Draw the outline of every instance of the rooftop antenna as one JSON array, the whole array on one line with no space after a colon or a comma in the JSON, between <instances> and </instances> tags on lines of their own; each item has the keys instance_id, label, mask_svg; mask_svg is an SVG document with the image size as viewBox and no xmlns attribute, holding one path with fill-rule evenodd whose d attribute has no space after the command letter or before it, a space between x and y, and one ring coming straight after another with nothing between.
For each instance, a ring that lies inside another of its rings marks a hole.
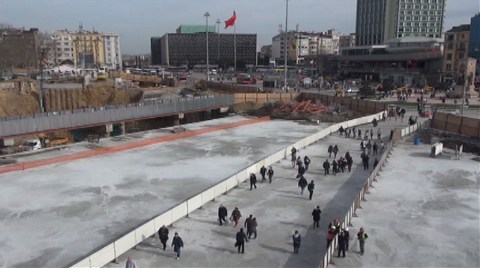
<instances>
[{"instance_id":1,"label":"rooftop antenna","mask_svg":"<svg viewBox=\"0 0 480 268\"><path fill-rule=\"evenodd\" d=\"M83 30L83 25L80 21L79 26L79 32L82 32Z\"/></svg>"},{"instance_id":2,"label":"rooftop antenna","mask_svg":"<svg viewBox=\"0 0 480 268\"><path fill-rule=\"evenodd\" d=\"M281 24L279 24L279 33L283 33L283 25Z\"/></svg>"}]
</instances>

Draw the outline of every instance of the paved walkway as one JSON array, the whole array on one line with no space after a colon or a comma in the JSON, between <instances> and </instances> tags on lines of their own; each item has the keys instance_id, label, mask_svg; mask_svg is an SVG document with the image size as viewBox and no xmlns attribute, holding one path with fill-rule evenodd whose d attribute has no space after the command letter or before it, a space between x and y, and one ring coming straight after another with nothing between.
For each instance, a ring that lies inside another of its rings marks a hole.
<instances>
[{"instance_id":1,"label":"paved walkway","mask_svg":"<svg viewBox=\"0 0 480 268\"><path fill-rule=\"evenodd\" d=\"M166 251L160 250L160 242L157 237L147 239L136 248L129 251L119 258L120 264L109 264L108 267L119 267L124 265L127 256L132 256L140 267L157 267L161 266L182 267L319 267L326 250L326 233L329 222L335 218L343 218L353 202L370 171L364 171L361 165L359 139L349 139L333 134L317 143L299 151L300 156L308 155L312 160L311 166L305 177L315 181L316 187L313 200L308 200L307 192L302 196L297 186L296 170L291 167L289 160L283 160L272 166L276 173L272 184L258 184L259 188L249 192L249 184L245 183L228 194L217 199L191 214L189 218L181 219L170 228L171 238L174 232L178 232L186 244L180 260L175 260L171 246ZM230 214L234 207L238 207L243 215L241 223L251 214L258 219L258 238L246 243L245 255L237 254L234 247L235 233L239 230L231 225L225 226L218 226L216 214L219 204L225 204ZM349 150L354 160L354 165L351 173L341 173L336 176L330 175L324 176L321 166L327 156L327 147L331 144L338 144L341 156ZM391 129L406 126L406 121L387 120L379 125L386 139ZM295 230L299 230L303 238L299 255L293 255L291 236ZM322 217L320 229L313 229L311 212L318 204L322 210ZM373 128L370 124L362 127L362 131ZM375 158L371 158L371 164Z\"/></svg>"}]
</instances>

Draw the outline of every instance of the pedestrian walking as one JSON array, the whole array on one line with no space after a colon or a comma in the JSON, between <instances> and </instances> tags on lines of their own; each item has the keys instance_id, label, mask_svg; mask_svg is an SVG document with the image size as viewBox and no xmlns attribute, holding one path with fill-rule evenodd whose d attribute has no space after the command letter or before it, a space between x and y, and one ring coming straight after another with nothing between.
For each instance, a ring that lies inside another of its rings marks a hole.
<instances>
[{"instance_id":1,"label":"pedestrian walking","mask_svg":"<svg viewBox=\"0 0 480 268\"><path fill-rule=\"evenodd\" d=\"M346 238L345 234L343 230L342 229L339 233L338 238L338 258L342 252L344 258L346 255L345 256L346 246Z\"/></svg>"},{"instance_id":2,"label":"pedestrian walking","mask_svg":"<svg viewBox=\"0 0 480 268\"><path fill-rule=\"evenodd\" d=\"M356 127L353 127L352 134L353 132L353 138L356 138L356 132L357 134L356 129Z\"/></svg>"},{"instance_id":3,"label":"pedestrian walking","mask_svg":"<svg viewBox=\"0 0 480 268\"><path fill-rule=\"evenodd\" d=\"M379 163L379 162L378 158L375 158L373 165L373 169L375 169Z\"/></svg>"},{"instance_id":4,"label":"pedestrian walking","mask_svg":"<svg viewBox=\"0 0 480 268\"><path fill-rule=\"evenodd\" d=\"M322 212L319 206L318 206L313 210L312 215L314 223L313 225L313 229L315 229L315 227L319 228L319 222L321 218L321 212Z\"/></svg>"},{"instance_id":5,"label":"pedestrian walking","mask_svg":"<svg viewBox=\"0 0 480 268\"><path fill-rule=\"evenodd\" d=\"M257 188L256 184L257 180L256 175L253 173L251 173L250 176L250 192L254 186L255 190Z\"/></svg>"},{"instance_id":6,"label":"pedestrian walking","mask_svg":"<svg viewBox=\"0 0 480 268\"><path fill-rule=\"evenodd\" d=\"M230 215L230 220L233 222L235 227L237 226L239 221L241 217L241 214L238 208L239 207L235 207L235 208L232 212L231 217Z\"/></svg>"},{"instance_id":7,"label":"pedestrian walking","mask_svg":"<svg viewBox=\"0 0 480 268\"><path fill-rule=\"evenodd\" d=\"M222 205L224 204L220 204L220 206L218 210L219 224L221 227L223 223L227 223L226 218L228 216L228 212L226 208Z\"/></svg>"},{"instance_id":8,"label":"pedestrian walking","mask_svg":"<svg viewBox=\"0 0 480 268\"><path fill-rule=\"evenodd\" d=\"M169 238L168 236L169 232L168 228L164 225L158 230L159 238L163 246L163 250L165 251L166 249L166 245Z\"/></svg>"},{"instance_id":9,"label":"pedestrian walking","mask_svg":"<svg viewBox=\"0 0 480 268\"><path fill-rule=\"evenodd\" d=\"M336 144L333 148L334 158L335 159L337 154L339 150L338 146Z\"/></svg>"},{"instance_id":10,"label":"pedestrian walking","mask_svg":"<svg viewBox=\"0 0 480 268\"><path fill-rule=\"evenodd\" d=\"M334 176L336 176L336 175L338 171L338 164L336 160L333 160L332 163L332 171Z\"/></svg>"},{"instance_id":11,"label":"pedestrian walking","mask_svg":"<svg viewBox=\"0 0 480 268\"><path fill-rule=\"evenodd\" d=\"M172 246L174 247L174 251L176 254L176 259L178 260L180 257L181 252L181 248L184 247L183 241L181 237L179 236L177 232L176 232L172 241Z\"/></svg>"},{"instance_id":12,"label":"pedestrian walking","mask_svg":"<svg viewBox=\"0 0 480 268\"><path fill-rule=\"evenodd\" d=\"M368 155L364 155L362 158L362 159L364 170L368 170L369 168L369 157Z\"/></svg>"},{"instance_id":13,"label":"pedestrian walking","mask_svg":"<svg viewBox=\"0 0 480 268\"><path fill-rule=\"evenodd\" d=\"M373 129L370 129L370 138L372 141L374 134Z\"/></svg>"},{"instance_id":14,"label":"pedestrian walking","mask_svg":"<svg viewBox=\"0 0 480 268\"><path fill-rule=\"evenodd\" d=\"M297 177L298 178L303 175L304 175L306 171L305 167L301 164L301 165L298 166Z\"/></svg>"},{"instance_id":15,"label":"pedestrian walking","mask_svg":"<svg viewBox=\"0 0 480 268\"><path fill-rule=\"evenodd\" d=\"M381 130L382 129L378 128L377 133L377 139L381 140L379 139L381 139L381 133L382 135Z\"/></svg>"},{"instance_id":16,"label":"pedestrian walking","mask_svg":"<svg viewBox=\"0 0 480 268\"><path fill-rule=\"evenodd\" d=\"M348 172L351 172L351 170L353 163L353 159L350 155L348 151L345 155L346 162L348 167Z\"/></svg>"},{"instance_id":17,"label":"pedestrian walking","mask_svg":"<svg viewBox=\"0 0 480 268\"><path fill-rule=\"evenodd\" d=\"M128 256L127 259L125 267L128 268L136 268L136 263L131 256Z\"/></svg>"},{"instance_id":18,"label":"pedestrian walking","mask_svg":"<svg viewBox=\"0 0 480 268\"><path fill-rule=\"evenodd\" d=\"M298 156L297 158L296 165L298 166L302 166L303 164L301 156Z\"/></svg>"},{"instance_id":19,"label":"pedestrian walking","mask_svg":"<svg viewBox=\"0 0 480 268\"><path fill-rule=\"evenodd\" d=\"M347 252L349 249L349 240L350 238L349 233L349 229L350 228L346 227L342 230L344 230L345 238L345 248Z\"/></svg>"},{"instance_id":20,"label":"pedestrian walking","mask_svg":"<svg viewBox=\"0 0 480 268\"><path fill-rule=\"evenodd\" d=\"M294 147L292 147L291 152L291 157L292 167L295 167L297 157L296 156L297 149Z\"/></svg>"},{"instance_id":21,"label":"pedestrian walking","mask_svg":"<svg viewBox=\"0 0 480 268\"><path fill-rule=\"evenodd\" d=\"M268 171L267 172L269 180L269 183L272 183L272 179L274 174L274 172L271 166L270 166Z\"/></svg>"},{"instance_id":22,"label":"pedestrian walking","mask_svg":"<svg viewBox=\"0 0 480 268\"><path fill-rule=\"evenodd\" d=\"M385 148L385 144L382 140L380 144L380 149L382 153L384 152Z\"/></svg>"},{"instance_id":23,"label":"pedestrian walking","mask_svg":"<svg viewBox=\"0 0 480 268\"><path fill-rule=\"evenodd\" d=\"M250 215L245 221L244 226L245 227L247 231L246 230L246 234L250 240L252 228L253 216L254 215Z\"/></svg>"},{"instance_id":24,"label":"pedestrian walking","mask_svg":"<svg viewBox=\"0 0 480 268\"><path fill-rule=\"evenodd\" d=\"M251 228L251 235L255 236L254 237L255 240L257 237L257 228L258 224L256 218L253 218ZM248 237L249 239L251 238L249 237Z\"/></svg>"},{"instance_id":25,"label":"pedestrian walking","mask_svg":"<svg viewBox=\"0 0 480 268\"><path fill-rule=\"evenodd\" d=\"M300 176L300 178L298 182L298 187L302 188L301 189L301 194L302 196L305 188L308 184L307 180L302 176Z\"/></svg>"},{"instance_id":26,"label":"pedestrian walking","mask_svg":"<svg viewBox=\"0 0 480 268\"><path fill-rule=\"evenodd\" d=\"M301 236L298 231L299 230L295 230L295 231L294 235L292 235L294 251L294 254L298 254L301 242Z\"/></svg>"},{"instance_id":27,"label":"pedestrian walking","mask_svg":"<svg viewBox=\"0 0 480 268\"><path fill-rule=\"evenodd\" d=\"M248 239L246 235L243 231L243 228L240 228L236 235L236 241L235 246L237 247L238 251L238 253L240 253L244 254L244 248L245 242L248 242Z\"/></svg>"},{"instance_id":28,"label":"pedestrian walking","mask_svg":"<svg viewBox=\"0 0 480 268\"><path fill-rule=\"evenodd\" d=\"M358 233L357 232L357 237L359 241L360 250L360 254L363 255L364 253L364 248L365 242L368 237L367 233L365 232L364 227L361 227Z\"/></svg>"},{"instance_id":29,"label":"pedestrian walking","mask_svg":"<svg viewBox=\"0 0 480 268\"><path fill-rule=\"evenodd\" d=\"M330 164L327 158L323 164L324 171L324 175L328 175L329 174Z\"/></svg>"},{"instance_id":30,"label":"pedestrian walking","mask_svg":"<svg viewBox=\"0 0 480 268\"><path fill-rule=\"evenodd\" d=\"M358 129L358 138L361 139L362 137L362 133L361 129Z\"/></svg>"},{"instance_id":31,"label":"pedestrian walking","mask_svg":"<svg viewBox=\"0 0 480 268\"><path fill-rule=\"evenodd\" d=\"M312 179L310 183L309 183L307 188L309 192L309 200L312 200L313 193L315 186L314 182Z\"/></svg>"},{"instance_id":32,"label":"pedestrian walking","mask_svg":"<svg viewBox=\"0 0 480 268\"><path fill-rule=\"evenodd\" d=\"M261 183L262 181L262 183L266 181L266 176L267 170L265 166L262 166L260 170L260 173L262 177Z\"/></svg>"},{"instance_id":33,"label":"pedestrian walking","mask_svg":"<svg viewBox=\"0 0 480 268\"><path fill-rule=\"evenodd\" d=\"M308 171L309 166L311 162L310 158L309 157L305 155L304 157L304 161L303 161L305 166L305 170Z\"/></svg>"},{"instance_id":34,"label":"pedestrian walking","mask_svg":"<svg viewBox=\"0 0 480 268\"><path fill-rule=\"evenodd\" d=\"M333 151L333 146L331 145L329 145L328 150L327 150L329 154L329 158L330 158Z\"/></svg>"},{"instance_id":35,"label":"pedestrian walking","mask_svg":"<svg viewBox=\"0 0 480 268\"><path fill-rule=\"evenodd\" d=\"M393 128L390 132L390 135L389 140L392 141L394 133L394 129Z\"/></svg>"},{"instance_id":36,"label":"pedestrian walking","mask_svg":"<svg viewBox=\"0 0 480 268\"><path fill-rule=\"evenodd\" d=\"M378 145L375 141L372 147L373 151L374 156L375 155L377 155L378 151Z\"/></svg>"},{"instance_id":37,"label":"pedestrian walking","mask_svg":"<svg viewBox=\"0 0 480 268\"><path fill-rule=\"evenodd\" d=\"M327 233L327 250L333 240L336 234L335 229L335 227L333 226L331 227L330 227Z\"/></svg>"}]
</instances>

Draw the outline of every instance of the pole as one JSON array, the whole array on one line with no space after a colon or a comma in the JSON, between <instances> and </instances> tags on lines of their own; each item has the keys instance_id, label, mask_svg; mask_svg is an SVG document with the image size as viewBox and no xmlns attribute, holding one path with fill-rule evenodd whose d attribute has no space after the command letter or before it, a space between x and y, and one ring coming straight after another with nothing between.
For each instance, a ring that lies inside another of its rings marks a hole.
<instances>
[{"instance_id":1,"label":"pole","mask_svg":"<svg viewBox=\"0 0 480 268\"><path fill-rule=\"evenodd\" d=\"M208 31L208 17L210 16L209 12L205 12L204 17L205 15L206 21L206 73L207 81L210 81L209 68L209 48Z\"/></svg>"},{"instance_id":2,"label":"pole","mask_svg":"<svg viewBox=\"0 0 480 268\"><path fill-rule=\"evenodd\" d=\"M43 96L44 78L44 72L43 67L45 55L45 49L43 48L41 49L40 68L40 82L39 95L40 113L42 113L46 110L44 110Z\"/></svg>"},{"instance_id":3,"label":"pole","mask_svg":"<svg viewBox=\"0 0 480 268\"><path fill-rule=\"evenodd\" d=\"M219 47L220 41L220 23L221 23L220 19L217 19L216 24L217 22L217 66L218 64L217 68L219 68L220 64L220 51Z\"/></svg>"},{"instance_id":4,"label":"pole","mask_svg":"<svg viewBox=\"0 0 480 268\"><path fill-rule=\"evenodd\" d=\"M286 92L288 92L287 83L287 79L288 73L287 75L288 70L287 66L288 62L288 44L287 46L288 40L288 0L286 0L286 7L285 26L285 33L284 51L285 49L284 56L284 88Z\"/></svg>"},{"instance_id":5,"label":"pole","mask_svg":"<svg viewBox=\"0 0 480 268\"><path fill-rule=\"evenodd\" d=\"M236 39L236 22L234 25L234 70L235 74L237 70L237 56Z\"/></svg>"}]
</instances>

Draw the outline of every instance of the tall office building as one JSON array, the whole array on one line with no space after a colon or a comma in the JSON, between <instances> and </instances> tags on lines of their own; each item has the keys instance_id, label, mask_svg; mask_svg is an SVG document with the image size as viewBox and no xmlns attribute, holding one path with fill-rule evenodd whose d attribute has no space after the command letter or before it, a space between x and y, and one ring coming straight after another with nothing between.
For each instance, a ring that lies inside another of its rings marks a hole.
<instances>
[{"instance_id":1,"label":"tall office building","mask_svg":"<svg viewBox=\"0 0 480 268\"><path fill-rule=\"evenodd\" d=\"M358 46L383 44L386 40L396 38L408 37L413 36L422 37L441 38L442 34L446 0L357 0L356 29L356 43Z\"/></svg>"},{"instance_id":2,"label":"tall office building","mask_svg":"<svg viewBox=\"0 0 480 268\"><path fill-rule=\"evenodd\" d=\"M476 77L476 81L480 83L480 12L471 18L470 31L469 55L469 57L474 58L477 60Z\"/></svg>"}]
</instances>

